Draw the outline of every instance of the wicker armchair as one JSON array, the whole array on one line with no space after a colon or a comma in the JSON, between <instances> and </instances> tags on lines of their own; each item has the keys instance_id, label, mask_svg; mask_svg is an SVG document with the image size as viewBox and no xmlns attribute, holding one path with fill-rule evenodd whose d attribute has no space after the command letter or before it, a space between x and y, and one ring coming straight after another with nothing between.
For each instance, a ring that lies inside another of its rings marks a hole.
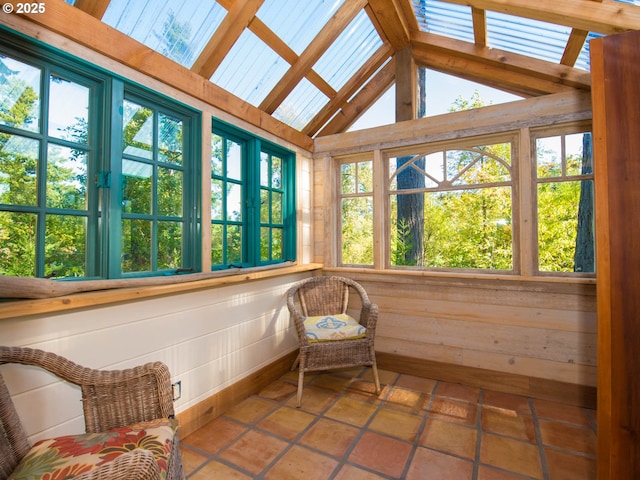
<instances>
[{"instance_id":1,"label":"wicker armchair","mask_svg":"<svg viewBox=\"0 0 640 480\"><path fill-rule=\"evenodd\" d=\"M162 362L154 362L124 370L96 370L80 366L58 355L34 349L0 346L0 364L13 363L40 367L81 388L86 434L60 437L30 445L1 374L0 377L0 480L10 478L19 469L30 478L39 478L48 471L42 471L44 463L54 467L62 462L60 452L71 452L71 464L60 468L66 469L60 478L72 478L81 480L116 479L129 480L140 479L159 480L164 478L176 480L184 478L177 434L177 422L174 418L174 413L169 369ZM121 445L115 442L121 438L127 441Z\"/></svg>"},{"instance_id":2,"label":"wicker armchair","mask_svg":"<svg viewBox=\"0 0 640 480\"><path fill-rule=\"evenodd\" d=\"M334 276L311 277L298 283L289 289L287 296L287 305L294 322L299 342L300 351L292 370L299 366L299 373L297 395L297 406L300 407L301 403L305 372L360 366L372 366L376 394L380 394L380 385L375 355L374 344L376 324L378 315L378 306L370 302L367 294L361 285L351 279ZM361 306L358 318L348 317L347 312L350 290L359 295Z\"/></svg>"}]
</instances>

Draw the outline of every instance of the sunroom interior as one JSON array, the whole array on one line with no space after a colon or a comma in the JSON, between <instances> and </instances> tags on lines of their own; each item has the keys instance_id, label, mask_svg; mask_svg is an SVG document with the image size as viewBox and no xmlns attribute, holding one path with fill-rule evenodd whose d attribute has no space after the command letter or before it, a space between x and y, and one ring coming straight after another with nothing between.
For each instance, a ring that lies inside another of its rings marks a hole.
<instances>
[{"instance_id":1,"label":"sunroom interior","mask_svg":"<svg viewBox=\"0 0 640 480\"><path fill-rule=\"evenodd\" d=\"M639 142L640 2L632 0L322 0L236 0L133 2L121 0L50 0L40 3L4 3L0 22L0 344L49 350L93 368L119 369L158 359L168 365L179 391L175 406L183 439L286 373L296 358L298 344L284 296L294 283L315 275L339 275L358 281L380 309L375 349L380 369L597 410L599 479L636 478L640 475L638 385L638 284L640 254L634 246L640 203L633 153ZM45 394L67 399L73 388L43 377L21 379L12 366L2 369L19 410L29 412ZM31 439L83 431L80 405L66 402L63 408L29 417ZM479 94L464 98L452 85L459 78L508 96L504 103L483 102ZM448 94L454 101L445 112L431 110L431 103Z\"/></svg>"}]
</instances>

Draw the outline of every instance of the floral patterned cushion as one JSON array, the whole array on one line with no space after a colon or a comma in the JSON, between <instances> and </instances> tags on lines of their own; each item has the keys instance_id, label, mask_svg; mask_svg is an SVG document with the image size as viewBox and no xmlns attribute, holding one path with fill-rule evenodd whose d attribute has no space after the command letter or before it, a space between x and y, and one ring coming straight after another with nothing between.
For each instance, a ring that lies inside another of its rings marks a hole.
<instances>
[{"instance_id":1,"label":"floral patterned cushion","mask_svg":"<svg viewBox=\"0 0 640 480\"><path fill-rule=\"evenodd\" d=\"M315 316L305 317L304 325L308 342L330 341L361 338L366 337L366 329L361 325L352 317L346 314L338 314L326 316Z\"/></svg>"},{"instance_id":2,"label":"floral patterned cushion","mask_svg":"<svg viewBox=\"0 0 640 480\"><path fill-rule=\"evenodd\" d=\"M162 478L167 478L168 460L172 447L174 435L177 428L177 419L159 419L102 432L63 436L37 442L22 460L8 480L55 479L69 479L90 471L95 468L109 463L119 456L135 449L145 449L152 452L158 464Z\"/></svg>"}]
</instances>

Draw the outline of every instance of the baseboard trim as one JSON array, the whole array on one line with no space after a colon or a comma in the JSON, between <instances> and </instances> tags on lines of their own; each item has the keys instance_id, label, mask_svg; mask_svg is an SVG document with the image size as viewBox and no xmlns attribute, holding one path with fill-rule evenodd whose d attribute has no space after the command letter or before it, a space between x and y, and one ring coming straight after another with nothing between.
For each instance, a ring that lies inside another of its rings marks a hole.
<instances>
[{"instance_id":1,"label":"baseboard trim","mask_svg":"<svg viewBox=\"0 0 640 480\"><path fill-rule=\"evenodd\" d=\"M465 366L444 363L378 351L376 355L378 367L385 370L455 383L457 383L535 398L556 401L566 404L595 409L596 405L597 391L596 387L574 384L546 379Z\"/></svg>"},{"instance_id":2,"label":"baseboard trim","mask_svg":"<svg viewBox=\"0 0 640 480\"><path fill-rule=\"evenodd\" d=\"M297 349L257 371L190 408L176 415L180 423L180 436L184 438L224 413L250 396L255 394L276 380L289 371L297 355Z\"/></svg>"}]
</instances>

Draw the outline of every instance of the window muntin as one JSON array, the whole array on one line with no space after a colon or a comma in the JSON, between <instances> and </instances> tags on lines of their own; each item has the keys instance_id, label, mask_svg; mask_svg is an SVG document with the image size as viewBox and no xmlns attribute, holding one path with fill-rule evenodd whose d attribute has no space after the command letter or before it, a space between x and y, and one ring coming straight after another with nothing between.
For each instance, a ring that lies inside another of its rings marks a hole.
<instances>
[{"instance_id":1,"label":"window muntin","mask_svg":"<svg viewBox=\"0 0 640 480\"><path fill-rule=\"evenodd\" d=\"M373 162L369 160L343 161L340 166L340 207L341 257L341 264L346 265L373 265L374 261L373 204Z\"/></svg>"},{"instance_id":2,"label":"window muntin","mask_svg":"<svg viewBox=\"0 0 640 480\"><path fill-rule=\"evenodd\" d=\"M293 153L241 130L214 119L214 125L211 138L212 146L211 169L211 257L212 269L253 266L284 262L295 258L295 210L294 193L295 157Z\"/></svg>"},{"instance_id":3,"label":"window muntin","mask_svg":"<svg viewBox=\"0 0 640 480\"><path fill-rule=\"evenodd\" d=\"M407 266L430 268L503 270L511 272L514 268L512 223L513 219L512 206L513 202L512 143L509 141L448 148L388 157L389 223L389 264L393 267Z\"/></svg>"},{"instance_id":4,"label":"window muntin","mask_svg":"<svg viewBox=\"0 0 640 480\"><path fill-rule=\"evenodd\" d=\"M46 56L38 57L20 40L13 42L4 36L0 44L0 200L0 273L8 275L67 278L118 278L124 275L147 275L179 269L199 270L199 239L197 226L199 201L198 154L199 113L57 52L48 49Z\"/></svg>"},{"instance_id":5,"label":"window muntin","mask_svg":"<svg viewBox=\"0 0 640 480\"><path fill-rule=\"evenodd\" d=\"M573 272L593 273L595 271L594 226L593 167L591 133L587 131L554 132L542 131L534 136L537 232L537 268L539 272L558 274Z\"/></svg>"}]
</instances>

